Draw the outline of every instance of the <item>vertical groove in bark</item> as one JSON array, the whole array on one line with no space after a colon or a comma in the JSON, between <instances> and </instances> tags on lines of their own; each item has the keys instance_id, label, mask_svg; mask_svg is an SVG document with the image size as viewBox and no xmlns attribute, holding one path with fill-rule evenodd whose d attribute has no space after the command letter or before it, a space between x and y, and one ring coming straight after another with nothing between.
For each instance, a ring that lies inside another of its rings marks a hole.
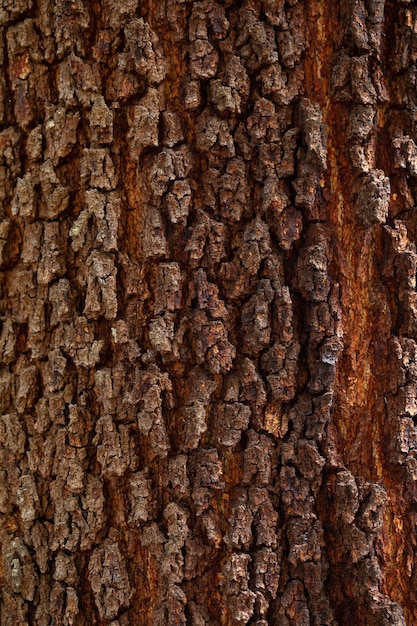
<instances>
[{"instance_id":1,"label":"vertical groove in bark","mask_svg":"<svg viewBox=\"0 0 417 626\"><path fill-rule=\"evenodd\" d=\"M366 44L363 7L358 3L343 3L340 8L354 13L352 21L345 24L350 36L335 24L343 24L340 12L331 10L325 18L326 30L323 38L322 15L315 22L319 27L313 29L314 46L321 52L307 59L307 89L321 102L327 123L329 152L328 185L329 190L328 215L336 239L338 274L341 285L344 351L338 369L334 420L341 462L356 476L385 485L388 505L385 509L380 537L371 551L371 560L375 562L375 553L384 563L380 576L380 591L404 608L407 623L412 623L415 617L405 557L407 541L404 524L410 529L413 515L409 510L410 496L398 493L405 480L399 480L398 459L393 451L398 435L398 418L389 420L387 396L393 393L396 380L401 376L401 369L392 360L392 343L396 325L392 318L393 294L388 292L384 267L387 229L381 228L380 223L391 223L383 188L389 186L388 176L392 174L392 139L387 121L387 103L391 97L389 64L396 51L391 38L385 40L379 37L379 46ZM341 607L337 612L338 619L344 622L346 612L354 613L356 623L384 623L388 619L399 620L399 613L395 606L390 610L381 596L365 602L370 609L360 608L364 596L363 589L356 591L351 581L340 574L340 567L350 569L347 556L343 554L340 525L336 524L337 533L329 534L331 570L329 581L330 592ZM334 88L338 75L341 52L360 64L364 57L374 66L370 77L375 87L374 94L368 78L368 91L360 92L361 84L343 85L345 92L340 98ZM376 180L379 187L380 206L376 206L371 195L363 188L374 185ZM384 26L391 35L394 6L390 5ZM384 3L367 4L368 11L380 11L380 22ZM311 17L322 10L310 2ZM342 603L343 596L351 599L352 605ZM371 204L377 213L370 216L368 212ZM359 571L354 566L351 576L357 577ZM321 67L330 59L326 72ZM371 124L367 134L362 127ZM398 220L393 228L401 227Z\"/></svg>"}]
</instances>

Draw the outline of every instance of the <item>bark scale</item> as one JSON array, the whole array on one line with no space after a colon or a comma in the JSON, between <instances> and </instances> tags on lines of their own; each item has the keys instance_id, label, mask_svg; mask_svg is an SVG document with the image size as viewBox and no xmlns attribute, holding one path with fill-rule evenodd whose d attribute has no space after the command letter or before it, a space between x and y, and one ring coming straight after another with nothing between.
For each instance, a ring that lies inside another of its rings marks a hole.
<instances>
[{"instance_id":1,"label":"bark scale","mask_svg":"<svg viewBox=\"0 0 417 626\"><path fill-rule=\"evenodd\" d=\"M417 191L416 66L417 7L407 0L302 0L222 1L4 0L0 7L0 252L1 262L0 399L1 625L164 625L397 626L416 623L417 332L415 195Z\"/></svg>"}]
</instances>

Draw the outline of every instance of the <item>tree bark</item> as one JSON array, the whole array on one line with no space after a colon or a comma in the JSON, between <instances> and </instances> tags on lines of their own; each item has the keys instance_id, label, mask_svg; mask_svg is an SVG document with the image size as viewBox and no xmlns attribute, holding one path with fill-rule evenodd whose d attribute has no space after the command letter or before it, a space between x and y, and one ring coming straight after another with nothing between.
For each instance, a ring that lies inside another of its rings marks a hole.
<instances>
[{"instance_id":1,"label":"tree bark","mask_svg":"<svg viewBox=\"0 0 417 626\"><path fill-rule=\"evenodd\" d=\"M195 3L183 0L4 0L0 5L0 270L0 400L1 626L255 625L260 626L396 626L417 624L417 429L417 293L416 289L417 101L417 7L409 0L203 0Z\"/></svg>"}]
</instances>

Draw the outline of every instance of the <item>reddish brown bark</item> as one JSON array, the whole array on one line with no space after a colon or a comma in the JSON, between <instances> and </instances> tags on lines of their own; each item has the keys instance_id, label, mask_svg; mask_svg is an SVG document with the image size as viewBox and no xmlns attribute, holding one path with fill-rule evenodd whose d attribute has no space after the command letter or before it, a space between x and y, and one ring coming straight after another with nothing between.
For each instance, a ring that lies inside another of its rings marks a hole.
<instances>
[{"instance_id":1,"label":"reddish brown bark","mask_svg":"<svg viewBox=\"0 0 417 626\"><path fill-rule=\"evenodd\" d=\"M0 6L0 260L1 264L0 401L1 625L173 625L398 626L417 622L416 583L416 254L415 183L417 175L415 61L417 10L410 1L340 0L331 4L315 0L117 2L112 1L14 0Z\"/></svg>"}]
</instances>

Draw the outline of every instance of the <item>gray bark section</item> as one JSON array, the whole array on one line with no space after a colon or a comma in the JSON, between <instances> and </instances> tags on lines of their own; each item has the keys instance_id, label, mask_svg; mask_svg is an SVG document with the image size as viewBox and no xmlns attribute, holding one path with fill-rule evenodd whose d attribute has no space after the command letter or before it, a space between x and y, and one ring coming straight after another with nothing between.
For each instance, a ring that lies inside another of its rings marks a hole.
<instances>
[{"instance_id":1,"label":"gray bark section","mask_svg":"<svg viewBox=\"0 0 417 626\"><path fill-rule=\"evenodd\" d=\"M0 337L0 496L2 556L1 625L230 625L330 626L356 624L400 626L416 615L414 546L416 457L416 391L415 220L412 215L416 178L415 7L404 1L385 6L384 0L346 0L328 8L298 0L250 2L113 2L13 0L0 6L0 196L1 326ZM360 282L355 298L367 293L378 300L373 317L389 320L380 333L368 314L363 329L378 368L372 388L382 394L368 407L343 405L339 370L351 377L349 312L342 307L355 299L354 277L363 267L346 269L349 232L357 235L362 262L379 281L373 291ZM387 520L395 518L405 531L398 533L406 591L393 591L385 572ZM381 470L361 464L360 446L376 446ZM383 437L371 429L382 421Z\"/></svg>"}]
</instances>

